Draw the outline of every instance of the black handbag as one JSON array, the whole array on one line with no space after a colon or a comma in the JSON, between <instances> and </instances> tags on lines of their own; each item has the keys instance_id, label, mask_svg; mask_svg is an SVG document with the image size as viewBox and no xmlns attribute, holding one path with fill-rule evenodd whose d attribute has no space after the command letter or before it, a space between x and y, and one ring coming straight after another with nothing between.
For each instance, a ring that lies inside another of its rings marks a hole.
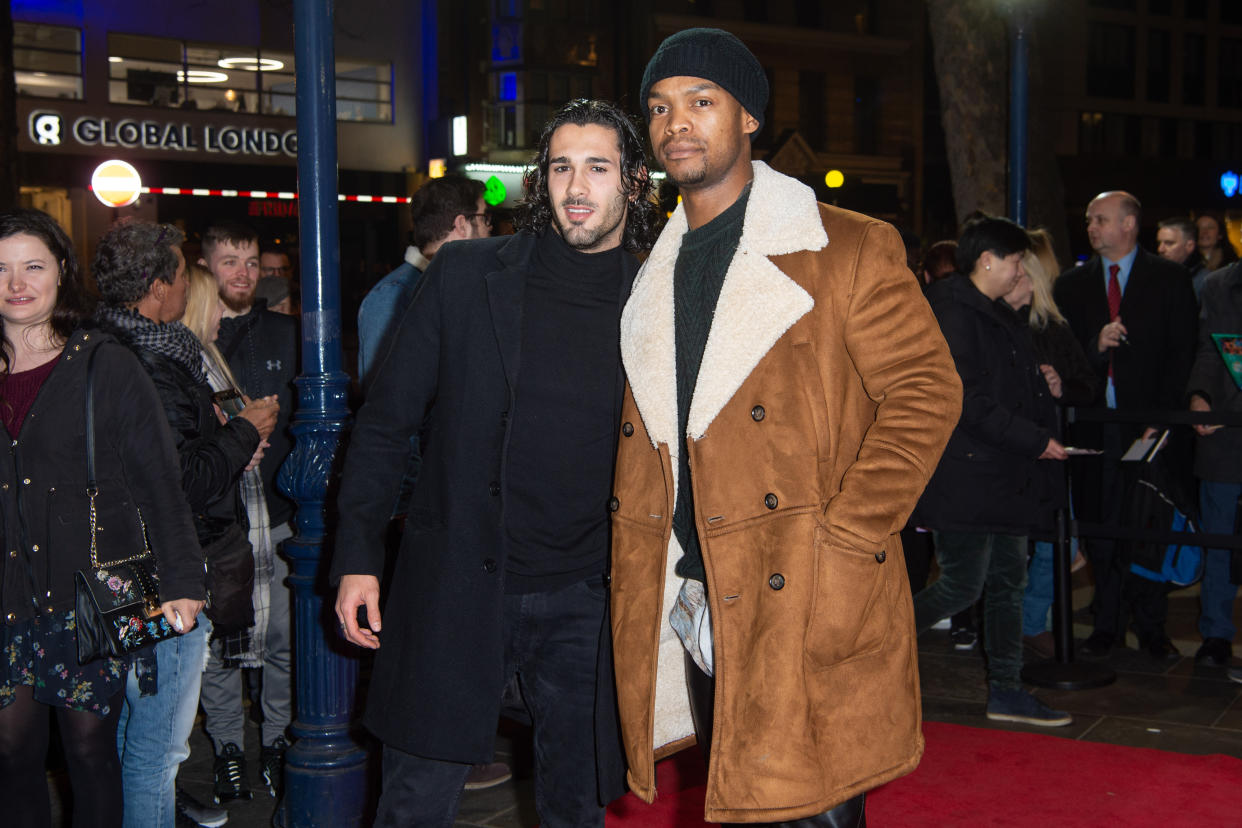
<instances>
[{"instance_id":1,"label":"black handbag","mask_svg":"<svg viewBox=\"0 0 1242 828\"><path fill-rule=\"evenodd\" d=\"M93 391L95 349L88 359L85 388L85 421L87 465L87 494L89 503L90 551L91 568L75 571L75 610L78 657L80 665L105 657L120 657L178 634L161 613L155 560L150 548L145 525L139 510L138 519L142 536L142 549L134 554L114 561L98 561L96 499L99 492L96 481Z\"/></svg>"},{"instance_id":2,"label":"black handbag","mask_svg":"<svg viewBox=\"0 0 1242 828\"><path fill-rule=\"evenodd\" d=\"M212 622L214 636L219 637L246 630L255 624L252 596L254 580L254 558L247 532L236 521L227 527L222 536L202 549L207 563L206 583L208 598L205 613Z\"/></svg>"}]
</instances>

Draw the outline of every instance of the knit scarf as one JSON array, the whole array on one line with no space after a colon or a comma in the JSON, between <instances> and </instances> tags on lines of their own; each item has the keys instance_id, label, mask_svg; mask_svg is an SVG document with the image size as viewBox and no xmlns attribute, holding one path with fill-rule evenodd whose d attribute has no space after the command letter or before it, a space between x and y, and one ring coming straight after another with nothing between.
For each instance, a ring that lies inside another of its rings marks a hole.
<instances>
[{"instance_id":1,"label":"knit scarf","mask_svg":"<svg viewBox=\"0 0 1242 828\"><path fill-rule=\"evenodd\" d=\"M134 347L150 351L170 359L185 368L197 382L202 383L207 378L203 366L201 344L195 335L181 322L158 323L144 316L134 309L117 307L101 307L97 313L100 319L122 330Z\"/></svg>"}]
</instances>

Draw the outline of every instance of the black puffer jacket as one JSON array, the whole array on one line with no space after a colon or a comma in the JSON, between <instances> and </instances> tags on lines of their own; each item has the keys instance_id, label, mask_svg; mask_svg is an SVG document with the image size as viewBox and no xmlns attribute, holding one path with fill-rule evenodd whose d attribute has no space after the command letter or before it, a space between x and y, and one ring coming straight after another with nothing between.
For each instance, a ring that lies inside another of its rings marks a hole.
<instances>
[{"instance_id":1,"label":"black puffer jacket","mask_svg":"<svg viewBox=\"0 0 1242 828\"><path fill-rule=\"evenodd\" d=\"M278 489L275 483L277 472L294 446L289 424L294 404L293 380L298 370L298 345L300 340L298 321L293 317L267 310L265 300L257 299L250 311L244 315L222 319L216 344L226 359L242 391L251 398L277 394L280 407L279 417L260 465L260 469L271 525L275 527L290 520L294 513L294 503Z\"/></svg>"},{"instance_id":2,"label":"black puffer jacket","mask_svg":"<svg viewBox=\"0 0 1242 828\"><path fill-rule=\"evenodd\" d=\"M980 292L966 276L957 273L928 287L926 294L949 346L963 384L962 414L939 464L915 512L914 523L936 529L1027 534L1047 512L1050 493L1038 459L1055 433L1057 419L1052 396L1040 371L1031 338L1018 316L1001 300L993 301Z\"/></svg>"},{"instance_id":3,"label":"black puffer jacket","mask_svg":"<svg viewBox=\"0 0 1242 828\"><path fill-rule=\"evenodd\" d=\"M87 357L95 348L95 394L98 539L100 562L130 555L142 548L139 509L159 568L161 600L204 599L204 568L189 507L181 493L176 446L157 392L134 355L110 336L94 330L79 330L71 336L59 361L40 390L15 441L0 427L10 446L0 454L0 507L5 545L0 560L0 608L8 625L39 613L58 613L74 607L73 572L90 566L88 497L86 493L85 388Z\"/></svg>"}]
</instances>

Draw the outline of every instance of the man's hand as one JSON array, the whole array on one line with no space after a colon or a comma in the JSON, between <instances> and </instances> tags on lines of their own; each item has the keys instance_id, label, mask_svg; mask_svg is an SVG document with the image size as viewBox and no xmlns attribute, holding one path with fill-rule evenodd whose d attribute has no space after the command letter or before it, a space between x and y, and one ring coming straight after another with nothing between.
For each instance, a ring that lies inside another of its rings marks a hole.
<instances>
[{"instance_id":1,"label":"man's hand","mask_svg":"<svg viewBox=\"0 0 1242 828\"><path fill-rule=\"evenodd\" d=\"M372 575L352 574L343 576L339 585L335 611L345 638L358 646L370 649L378 649L381 645L377 635L381 630L381 621L379 607L380 588L378 578ZM357 621L357 611L360 606L365 606L367 620L370 630L360 627Z\"/></svg>"},{"instance_id":2,"label":"man's hand","mask_svg":"<svg viewBox=\"0 0 1242 828\"><path fill-rule=\"evenodd\" d=\"M1196 394L1191 397L1189 409L1193 412L1211 412L1211 406L1203 397ZM1223 427L1219 425L1195 424L1193 428L1199 436L1208 436Z\"/></svg>"},{"instance_id":3,"label":"man's hand","mask_svg":"<svg viewBox=\"0 0 1242 828\"><path fill-rule=\"evenodd\" d=\"M1062 444L1054 438L1050 438L1048 443L1043 452L1038 459L1043 460L1051 459L1052 460L1066 460L1069 456Z\"/></svg>"},{"instance_id":4,"label":"man's hand","mask_svg":"<svg viewBox=\"0 0 1242 828\"><path fill-rule=\"evenodd\" d=\"M274 430L279 412L279 405L276 394L256 400L245 399L245 406L238 416L247 420L257 429L262 440L266 440Z\"/></svg>"},{"instance_id":5,"label":"man's hand","mask_svg":"<svg viewBox=\"0 0 1242 828\"><path fill-rule=\"evenodd\" d=\"M204 605L204 601L184 598L163 602L161 608L162 614L171 626L178 632L183 634L193 629L196 623L196 618Z\"/></svg>"},{"instance_id":6,"label":"man's hand","mask_svg":"<svg viewBox=\"0 0 1242 828\"><path fill-rule=\"evenodd\" d=\"M1055 369L1051 364L1039 364L1039 369L1043 375L1053 397L1059 399L1062 395L1063 391L1061 378Z\"/></svg>"},{"instance_id":7,"label":"man's hand","mask_svg":"<svg viewBox=\"0 0 1242 828\"><path fill-rule=\"evenodd\" d=\"M1103 327L1098 335L1097 342L1098 351L1102 353L1127 341L1128 332L1119 317Z\"/></svg>"}]
</instances>

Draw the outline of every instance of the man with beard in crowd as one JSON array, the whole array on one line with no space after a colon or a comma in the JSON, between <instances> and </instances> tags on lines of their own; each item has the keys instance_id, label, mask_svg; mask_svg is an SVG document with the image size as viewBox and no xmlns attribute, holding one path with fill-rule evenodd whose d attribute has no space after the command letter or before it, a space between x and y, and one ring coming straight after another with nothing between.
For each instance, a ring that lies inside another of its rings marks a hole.
<instances>
[{"instance_id":1,"label":"man with beard in crowd","mask_svg":"<svg viewBox=\"0 0 1242 828\"><path fill-rule=\"evenodd\" d=\"M610 493L623 387L618 348L618 316L639 265L632 253L648 248L656 219L640 136L626 114L607 102L578 100L565 105L544 128L514 236L451 242L439 250L370 381L347 454L339 503L340 522L331 576L339 585L336 612L347 640L377 652L364 723L384 744L382 786L376 826L450 825L471 766L491 761L503 688L515 674L534 727L536 806L542 824L551 828L603 826L604 804L624 791L607 620ZM413 490L391 587L381 616L379 577L384 569L383 535L406 468L412 437L420 432L421 468Z\"/></svg>"},{"instance_id":2,"label":"man with beard in crowd","mask_svg":"<svg viewBox=\"0 0 1242 828\"><path fill-rule=\"evenodd\" d=\"M294 401L293 380L297 373L299 332L296 318L268 310L266 301L255 296L260 270L258 234L248 227L232 221L220 221L203 233L201 263L216 278L224 311L216 344L245 394L252 399L276 395L280 415L260 464L270 539L270 550L279 550L280 543L292 536L293 502L276 488L276 474L294 445L288 427ZM201 703L205 714L205 726L215 748L215 794L218 802L251 797L243 747L244 717L240 663L262 664L262 724L261 777L270 794L278 798L282 787L287 728L292 719L290 593L287 583L288 565L281 555L262 553L262 561L256 554L256 626L238 648L220 648L228 642L214 642L203 679ZM252 538L255 519L251 517Z\"/></svg>"}]
</instances>

